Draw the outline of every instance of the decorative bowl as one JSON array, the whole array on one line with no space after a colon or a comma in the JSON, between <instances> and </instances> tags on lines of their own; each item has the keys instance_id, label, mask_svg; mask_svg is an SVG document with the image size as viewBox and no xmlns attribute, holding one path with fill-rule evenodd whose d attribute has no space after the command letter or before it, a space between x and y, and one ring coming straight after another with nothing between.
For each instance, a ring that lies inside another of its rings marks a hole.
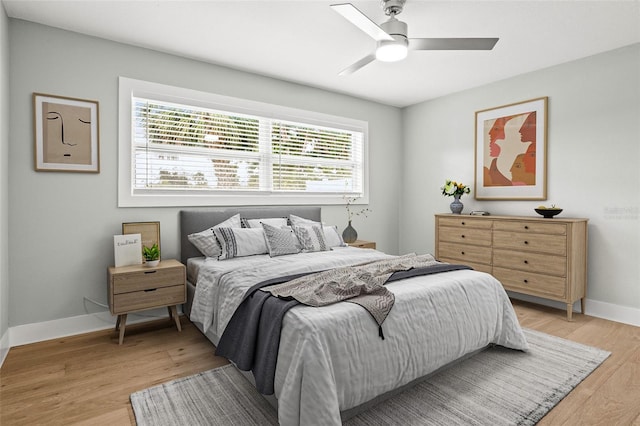
<instances>
[{"instance_id":1,"label":"decorative bowl","mask_svg":"<svg viewBox=\"0 0 640 426\"><path fill-rule=\"evenodd\" d=\"M557 215L563 211L563 209L551 209L553 208L543 209L535 208L534 210L545 218L552 218Z\"/></svg>"}]
</instances>

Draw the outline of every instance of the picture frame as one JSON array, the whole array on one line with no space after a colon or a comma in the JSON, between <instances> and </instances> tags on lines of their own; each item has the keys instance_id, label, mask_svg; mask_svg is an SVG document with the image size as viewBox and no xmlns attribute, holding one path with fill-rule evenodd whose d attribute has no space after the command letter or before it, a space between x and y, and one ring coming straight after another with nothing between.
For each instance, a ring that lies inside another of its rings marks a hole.
<instances>
[{"instance_id":1,"label":"picture frame","mask_svg":"<svg viewBox=\"0 0 640 426\"><path fill-rule=\"evenodd\" d=\"M131 234L141 234L141 251L146 247L151 247L157 243L159 249L161 248L160 239L160 222L127 222L122 224L122 235Z\"/></svg>"},{"instance_id":2,"label":"picture frame","mask_svg":"<svg viewBox=\"0 0 640 426\"><path fill-rule=\"evenodd\" d=\"M475 112L475 170L474 197L478 200L547 200L547 182L546 176L547 154L547 110L548 96L479 111Z\"/></svg>"},{"instance_id":3,"label":"picture frame","mask_svg":"<svg viewBox=\"0 0 640 426\"><path fill-rule=\"evenodd\" d=\"M33 93L34 119L34 161L35 171L100 173L99 139L99 105L97 101L88 100L37 93Z\"/></svg>"}]
</instances>

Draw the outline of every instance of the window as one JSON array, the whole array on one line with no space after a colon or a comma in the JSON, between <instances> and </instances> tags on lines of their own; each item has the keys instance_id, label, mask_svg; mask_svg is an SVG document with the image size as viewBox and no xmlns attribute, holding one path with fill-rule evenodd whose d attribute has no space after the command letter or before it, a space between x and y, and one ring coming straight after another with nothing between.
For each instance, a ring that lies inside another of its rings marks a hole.
<instances>
[{"instance_id":1,"label":"window","mask_svg":"<svg viewBox=\"0 0 640 426\"><path fill-rule=\"evenodd\" d=\"M366 122L321 114L129 79L120 77L120 151L119 206L164 206L266 204L332 204L344 202L343 196L360 197L364 203L367 197L365 150L367 126Z\"/></svg>"}]
</instances>

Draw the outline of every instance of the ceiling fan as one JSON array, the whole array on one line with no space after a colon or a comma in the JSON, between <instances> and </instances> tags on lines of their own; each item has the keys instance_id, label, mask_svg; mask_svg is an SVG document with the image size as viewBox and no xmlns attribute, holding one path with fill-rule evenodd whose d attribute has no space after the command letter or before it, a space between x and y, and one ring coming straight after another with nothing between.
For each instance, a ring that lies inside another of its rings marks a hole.
<instances>
[{"instance_id":1,"label":"ceiling fan","mask_svg":"<svg viewBox=\"0 0 640 426\"><path fill-rule=\"evenodd\" d=\"M499 38L407 38L407 23L397 20L396 16L402 12L406 0L381 0L382 7L385 14L389 16L388 20L378 26L370 19L354 6L349 3L330 5L333 9L372 38L377 41L377 47L375 52L368 55L343 70L339 74L344 75L353 73L376 59L381 61L392 62L401 60L406 57L409 50L492 50Z\"/></svg>"}]
</instances>

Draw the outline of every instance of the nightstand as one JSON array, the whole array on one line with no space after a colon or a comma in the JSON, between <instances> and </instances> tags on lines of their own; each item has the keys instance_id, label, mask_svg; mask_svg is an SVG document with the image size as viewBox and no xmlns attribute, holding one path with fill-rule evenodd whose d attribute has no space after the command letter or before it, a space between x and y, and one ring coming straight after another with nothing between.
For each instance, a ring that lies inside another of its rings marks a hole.
<instances>
[{"instance_id":1,"label":"nightstand","mask_svg":"<svg viewBox=\"0 0 640 426\"><path fill-rule=\"evenodd\" d=\"M355 242L351 243L348 244L348 246L360 248L367 248L376 249L376 242L367 241L363 240L356 240Z\"/></svg>"},{"instance_id":2,"label":"nightstand","mask_svg":"<svg viewBox=\"0 0 640 426\"><path fill-rule=\"evenodd\" d=\"M175 259L162 260L157 267L148 267L141 265L136 265L108 268L109 306L112 315L118 315L115 329L119 332L119 344L123 344L127 315L129 313L162 307L168 307L170 319L174 320L178 331L182 331L177 311L177 305L186 302L186 269L184 265Z\"/></svg>"}]
</instances>

